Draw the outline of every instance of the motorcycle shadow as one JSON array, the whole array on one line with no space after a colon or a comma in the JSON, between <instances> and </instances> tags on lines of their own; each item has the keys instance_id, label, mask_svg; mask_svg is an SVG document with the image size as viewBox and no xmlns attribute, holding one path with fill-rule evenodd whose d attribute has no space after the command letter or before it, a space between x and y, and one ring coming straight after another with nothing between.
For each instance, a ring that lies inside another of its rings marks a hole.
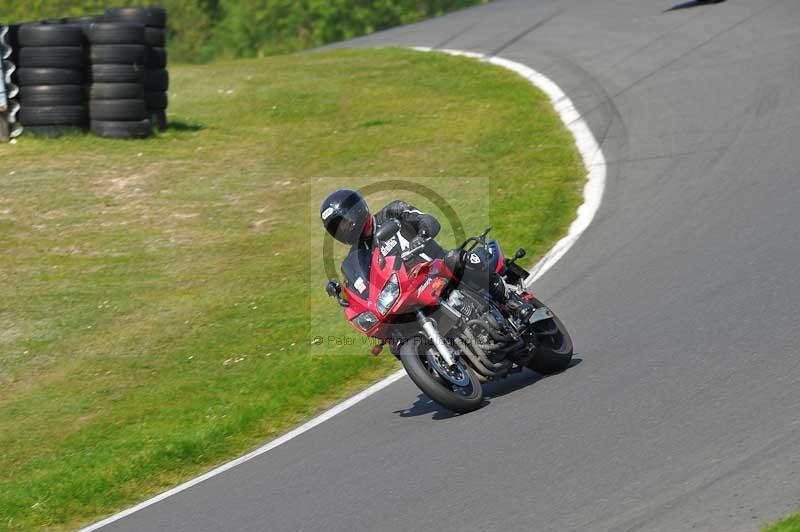
<instances>
[{"instance_id":1,"label":"motorcycle shadow","mask_svg":"<svg viewBox=\"0 0 800 532\"><path fill-rule=\"evenodd\" d=\"M545 376L531 370L526 369L504 379L484 384L484 397L489 403L493 399L498 398L534 384L542 379L558 377L559 374ZM400 417L417 417L432 414L431 419L436 420L444 420L460 416L447 410L427 397L424 393L420 393L411 408L393 411ZM565 372L584 362L582 358L575 356Z\"/></svg>"}]
</instances>

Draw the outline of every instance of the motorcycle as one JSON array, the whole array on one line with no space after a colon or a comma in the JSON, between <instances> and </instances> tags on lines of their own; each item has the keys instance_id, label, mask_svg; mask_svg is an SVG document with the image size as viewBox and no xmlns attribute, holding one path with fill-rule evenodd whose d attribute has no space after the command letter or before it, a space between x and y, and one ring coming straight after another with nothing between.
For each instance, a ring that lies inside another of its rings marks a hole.
<instances>
[{"instance_id":1,"label":"motorcycle","mask_svg":"<svg viewBox=\"0 0 800 532\"><path fill-rule=\"evenodd\" d=\"M541 374L551 374L565 370L570 364L573 353L572 341L563 323L549 308L527 291L523 281L530 274L516 262L526 254L521 247L511 259L507 260L497 240L486 240L491 226L477 236L469 237L457 248L446 253L445 257L419 262L418 258L430 238L422 239L417 245L398 254L387 255L397 242L391 242L400 229L399 220L389 220L376 230L371 249L353 249L343 263L344 287L335 280L329 280L325 290L343 309L346 319L359 332L375 339L377 343L372 353L377 355L387 342L413 382L431 399L446 409L456 413L466 413L480 408L483 403L483 383L504 378L527 367ZM492 272L499 274L505 283L508 297L529 303L525 317L514 316L509 308L492 297L488 285L497 278Z\"/></svg>"}]
</instances>

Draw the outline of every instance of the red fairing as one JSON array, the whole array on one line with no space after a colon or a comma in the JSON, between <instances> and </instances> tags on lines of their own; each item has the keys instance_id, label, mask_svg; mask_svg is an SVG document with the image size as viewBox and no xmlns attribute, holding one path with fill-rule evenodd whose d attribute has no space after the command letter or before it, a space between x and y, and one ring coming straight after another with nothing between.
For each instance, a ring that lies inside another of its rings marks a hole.
<instances>
[{"instance_id":1,"label":"red fairing","mask_svg":"<svg viewBox=\"0 0 800 532\"><path fill-rule=\"evenodd\" d=\"M374 216L370 215L368 220L366 224L365 225L362 235L365 237L369 237L372 235L374 223Z\"/></svg>"},{"instance_id":2,"label":"red fairing","mask_svg":"<svg viewBox=\"0 0 800 532\"><path fill-rule=\"evenodd\" d=\"M380 249L374 249L370 271L370 281L367 299L362 298L358 293L345 286L344 290L350 305L344 308L345 317L357 331L378 338L389 338L387 326L392 316L413 311L417 309L437 305L439 300L439 296L447 281L452 278L452 274L441 259L437 259L416 265L409 271L399 257L395 256L386 257L382 268L379 258ZM384 316L379 312L377 306L378 297L386 284L393 274L397 275L400 290L400 294ZM378 323L368 331L364 331L351 320L368 311L378 318Z\"/></svg>"},{"instance_id":3,"label":"red fairing","mask_svg":"<svg viewBox=\"0 0 800 532\"><path fill-rule=\"evenodd\" d=\"M505 263L505 258L502 249L498 242L497 246L498 256L498 260L496 268L496 273L501 273Z\"/></svg>"}]
</instances>

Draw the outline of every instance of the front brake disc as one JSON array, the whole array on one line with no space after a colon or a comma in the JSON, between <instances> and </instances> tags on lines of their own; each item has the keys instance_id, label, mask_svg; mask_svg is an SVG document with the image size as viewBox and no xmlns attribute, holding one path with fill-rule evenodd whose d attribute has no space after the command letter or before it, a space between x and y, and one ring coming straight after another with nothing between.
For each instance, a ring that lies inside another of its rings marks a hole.
<instances>
[{"instance_id":1,"label":"front brake disc","mask_svg":"<svg viewBox=\"0 0 800 532\"><path fill-rule=\"evenodd\" d=\"M429 365L435 369L436 373L449 382L458 386L463 387L469 385L470 381L469 373L461 360L456 360L456 368L447 368L440 354L431 349L426 355Z\"/></svg>"}]
</instances>

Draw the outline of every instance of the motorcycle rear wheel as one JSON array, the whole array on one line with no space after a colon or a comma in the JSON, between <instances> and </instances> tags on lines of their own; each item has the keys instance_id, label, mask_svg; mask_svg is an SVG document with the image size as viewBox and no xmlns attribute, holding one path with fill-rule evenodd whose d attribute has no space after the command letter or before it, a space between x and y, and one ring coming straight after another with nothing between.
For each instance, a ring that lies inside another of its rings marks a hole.
<instances>
[{"instance_id":1,"label":"motorcycle rear wheel","mask_svg":"<svg viewBox=\"0 0 800 532\"><path fill-rule=\"evenodd\" d=\"M553 319L543 322L544 326L551 328L555 325L556 333L549 335L542 335L537 339L541 342L537 346L535 356L528 362L527 367L540 374L547 375L564 371L569 367L573 356L573 344L570 336L563 322L553 312ZM537 309L543 307L549 308L537 299L532 297L530 301Z\"/></svg>"},{"instance_id":2,"label":"motorcycle rear wheel","mask_svg":"<svg viewBox=\"0 0 800 532\"><path fill-rule=\"evenodd\" d=\"M449 411L460 414L466 413L479 409L483 404L483 390L477 376L472 369L467 366L465 368L469 375L470 382L468 386L462 387L455 386L439 376L434 376L435 370L432 372L427 363L420 355L415 341L410 341L403 345L400 351L400 360L410 378L429 398Z\"/></svg>"}]
</instances>

